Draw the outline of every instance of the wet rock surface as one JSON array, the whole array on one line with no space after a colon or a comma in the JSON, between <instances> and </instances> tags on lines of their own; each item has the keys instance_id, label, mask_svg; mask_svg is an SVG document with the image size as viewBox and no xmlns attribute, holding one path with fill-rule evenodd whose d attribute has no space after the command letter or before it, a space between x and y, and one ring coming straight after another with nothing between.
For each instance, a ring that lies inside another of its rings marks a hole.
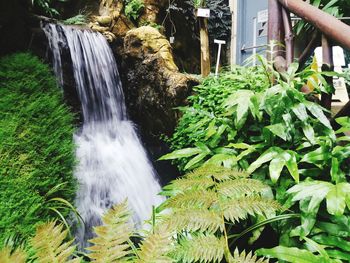
<instances>
[{"instance_id":1,"label":"wet rock surface","mask_svg":"<svg viewBox=\"0 0 350 263\"><path fill-rule=\"evenodd\" d=\"M190 94L192 87L198 83L196 79L189 75L180 73L174 62L170 44L162 34L157 30L149 26L145 26L136 29L130 30L126 35L124 39L124 50L122 57L121 69L125 94L131 116L136 122L140 124L142 130L146 130L149 135L157 137L161 134L169 135L174 131L179 115L173 108L186 104L186 98Z\"/></svg>"}]
</instances>

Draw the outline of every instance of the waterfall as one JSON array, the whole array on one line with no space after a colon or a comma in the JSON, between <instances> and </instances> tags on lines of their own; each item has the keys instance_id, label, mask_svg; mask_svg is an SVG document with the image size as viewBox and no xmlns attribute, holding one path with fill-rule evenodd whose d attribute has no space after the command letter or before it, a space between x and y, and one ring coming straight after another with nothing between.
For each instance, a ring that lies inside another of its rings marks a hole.
<instances>
[{"instance_id":1,"label":"waterfall","mask_svg":"<svg viewBox=\"0 0 350 263\"><path fill-rule=\"evenodd\" d=\"M91 228L101 223L101 215L114 204L120 203L127 198L130 208L133 213L133 222L140 227L141 222L150 217L153 206L161 203L163 198L157 195L161 189L157 181L155 172L139 139L132 122L127 117L123 93L116 63L114 56L106 40L101 34L87 30L80 30L72 27L53 24L47 24L42 27L49 41L49 45L52 50L54 68L58 78L62 79L61 60L62 49L69 48L77 91L81 104L84 121L80 130L73 136L77 146L76 155L78 162L75 172L79 185L76 200L76 207L85 222L84 226L79 227L76 237L80 245L85 246L87 240L92 237Z\"/></svg>"}]
</instances>

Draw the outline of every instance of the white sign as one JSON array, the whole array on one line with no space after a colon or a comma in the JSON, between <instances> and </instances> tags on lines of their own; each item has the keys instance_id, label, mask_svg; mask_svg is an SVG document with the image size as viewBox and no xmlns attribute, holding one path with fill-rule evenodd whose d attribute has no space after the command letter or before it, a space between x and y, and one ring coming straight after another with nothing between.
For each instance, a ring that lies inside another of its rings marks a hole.
<instances>
[{"instance_id":1,"label":"white sign","mask_svg":"<svg viewBox=\"0 0 350 263\"><path fill-rule=\"evenodd\" d=\"M175 41L175 37L171 36L169 40L170 44L173 44Z\"/></svg>"},{"instance_id":2,"label":"white sign","mask_svg":"<svg viewBox=\"0 0 350 263\"><path fill-rule=\"evenodd\" d=\"M197 13L197 17L201 17L208 18L210 17L210 9L200 8L198 8Z\"/></svg>"},{"instance_id":3,"label":"white sign","mask_svg":"<svg viewBox=\"0 0 350 263\"><path fill-rule=\"evenodd\" d=\"M258 23L263 23L268 21L268 10L266 9L264 10L262 10L258 12L257 17Z\"/></svg>"}]
</instances>

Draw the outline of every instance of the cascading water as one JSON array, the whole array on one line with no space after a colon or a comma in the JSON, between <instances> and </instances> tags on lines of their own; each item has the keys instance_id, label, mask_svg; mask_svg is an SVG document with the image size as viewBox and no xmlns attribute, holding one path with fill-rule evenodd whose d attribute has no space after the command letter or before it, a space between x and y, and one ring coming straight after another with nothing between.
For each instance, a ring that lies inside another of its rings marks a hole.
<instances>
[{"instance_id":1,"label":"cascading water","mask_svg":"<svg viewBox=\"0 0 350 263\"><path fill-rule=\"evenodd\" d=\"M76 206L85 223L78 231L77 238L80 245L86 245L86 240L92 237L91 230L92 226L100 224L101 215L114 204L119 203L127 198L130 208L134 212L133 221L139 225L144 220L150 217L153 206L162 203L162 197L157 195L160 191L160 186L156 179L156 175L143 147L132 124L127 118L124 99L116 63L112 52L106 40L101 34L86 30L81 30L71 27L52 24L46 24L43 28L49 40L53 55L55 71L59 79L63 76L60 69L62 49L68 47L70 51L77 91L81 102L84 122L80 131L74 135L77 148L76 153L78 164L75 173L80 185L77 195Z\"/></svg>"}]
</instances>

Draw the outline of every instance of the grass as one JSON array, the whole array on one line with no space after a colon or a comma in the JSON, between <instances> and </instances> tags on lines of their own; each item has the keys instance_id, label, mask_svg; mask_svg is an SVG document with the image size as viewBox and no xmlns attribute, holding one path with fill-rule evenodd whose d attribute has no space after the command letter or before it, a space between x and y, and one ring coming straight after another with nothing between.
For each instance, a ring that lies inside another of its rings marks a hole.
<instances>
[{"instance_id":1,"label":"grass","mask_svg":"<svg viewBox=\"0 0 350 263\"><path fill-rule=\"evenodd\" d=\"M35 232L36 225L58 217L49 207L58 206L48 201L54 197L62 198L70 202L74 200L76 184L72 172L75 163L73 137L74 128L73 123L74 117L68 107L64 104L61 92L49 67L41 62L37 57L26 53L18 53L0 59L0 175L0 248L8 239L25 240ZM65 217L70 213L68 209L64 208L60 210ZM55 191L49 191L61 184L63 186Z\"/></svg>"}]
</instances>

